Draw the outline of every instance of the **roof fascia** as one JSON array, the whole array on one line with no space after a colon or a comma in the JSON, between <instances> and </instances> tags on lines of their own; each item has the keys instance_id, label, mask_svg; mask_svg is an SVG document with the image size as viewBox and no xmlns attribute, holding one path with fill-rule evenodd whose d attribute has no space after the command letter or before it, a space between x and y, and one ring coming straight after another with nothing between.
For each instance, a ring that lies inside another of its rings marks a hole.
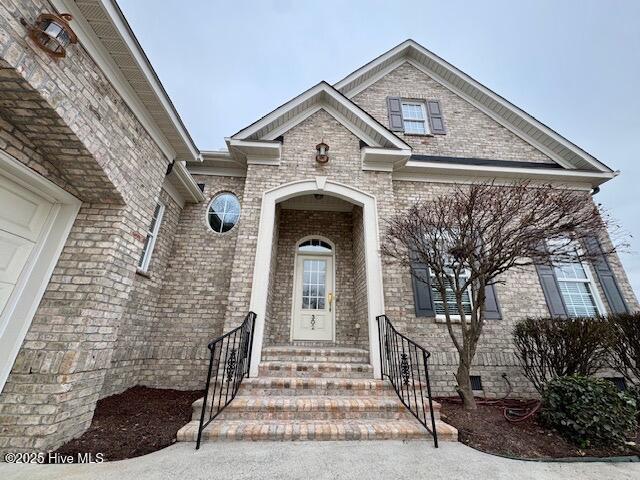
<instances>
[{"instance_id":1,"label":"roof fascia","mask_svg":"<svg viewBox=\"0 0 640 480\"><path fill-rule=\"evenodd\" d=\"M302 121L310 115L321 108L330 109L333 116L346 126L351 125L347 119L325 101L323 101L321 95L328 95L359 118L392 144L395 148L404 149L411 148L405 142L387 129L370 115L327 83L323 81L274 110L259 120L233 135L230 139L245 139L263 128L297 106L318 95L318 103L313 105L296 116L288 122L266 136L266 140L276 138L286 131ZM350 129L354 133L361 132L357 136L361 137L366 134L352 125ZM367 136L369 143L374 141Z\"/></svg>"},{"instance_id":2,"label":"roof fascia","mask_svg":"<svg viewBox=\"0 0 640 480\"><path fill-rule=\"evenodd\" d=\"M541 168L511 167L468 165L456 163L434 162L409 160L402 169L398 171L405 179L409 178L414 174L460 175L464 176L521 179L561 181L588 183L595 187L617 176L619 172L599 172L571 169Z\"/></svg>"}]
</instances>

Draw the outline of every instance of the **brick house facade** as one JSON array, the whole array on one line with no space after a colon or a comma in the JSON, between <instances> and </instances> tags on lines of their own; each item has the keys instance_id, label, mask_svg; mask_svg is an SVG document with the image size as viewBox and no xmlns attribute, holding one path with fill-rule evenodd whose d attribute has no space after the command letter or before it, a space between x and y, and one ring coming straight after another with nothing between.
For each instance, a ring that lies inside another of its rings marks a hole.
<instances>
[{"instance_id":1,"label":"brick house facade","mask_svg":"<svg viewBox=\"0 0 640 480\"><path fill-rule=\"evenodd\" d=\"M184 389L201 388L206 369L208 341L240 323L250 309L258 313L252 375L257 375L262 347L310 341L319 333L303 323L299 300L322 306L327 337L316 337L330 345L356 346L369 351L369 361L375 375L379 357L374 317L385 312L399 329L432 350L435 394L452 394L457 357L443 323L435 316L418 316L412 276L404 267L380 259L379 248L385 221L417 200L444 194L456 183L485 178L528 178L583 190L589 203L591 190L616 175L611 169L411 40L404 42L334 85L322 82L226 140L228 151L198 152L117 7L111 0L8 0L0 6L0 189L23 188L34 194L42 181L53 192L50 203L70 210L67 218L56 219L64 235L56 241L43 233L34 240L34 251L53 245L39 279L35 254L26 259L5 300L0 335L15 329L15 354L5 353L6 375L0 379L0 451L52 449L88 428L97 400L136 385ZM519 370L511 342L511 328L521 318L550 314L535 267L512 274L496 290L501 318L487 323L472 374L481 376L485 396L498 396L506 392L505 373L516 395L527 396L533 391ZM28 40L20 17L32 22L39 12L71 11L80 41L63 59L53 61ZM617 256L607 262L615 278L616 292L607 291L593 271L589 278L596 308L603 313L619 307L611 297L617 295L630 312L639 306ZM240 210L228 232L210 217L226 217L214 203L224 194L236 197ZM306 239L330 244L330 254L305 257L300 248ZM316 162L316 144L329 144L329 163ZM314 277L315 270L328 257L333 272ZM158 203L164 205L155 230L150 228ZM322 290L320 279L332 275L331 292ZM25 295L32 282L37 295ZM396 100L400 106L400 123L395 115ZM146 254L149 266L139 267Z\"/></svg>"}]
</instances>

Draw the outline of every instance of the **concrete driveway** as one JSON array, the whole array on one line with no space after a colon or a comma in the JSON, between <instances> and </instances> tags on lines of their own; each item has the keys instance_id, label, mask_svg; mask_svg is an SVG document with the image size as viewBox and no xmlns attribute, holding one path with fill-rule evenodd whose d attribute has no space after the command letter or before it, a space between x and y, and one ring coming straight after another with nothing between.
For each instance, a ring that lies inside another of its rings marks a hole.
<instances>
[{"instance_id":1,"label":"concrete driveway","mask_svg":"<svg viewBox=\"0 0 640 480\"><path fill-rule=\"evenodd\" d=\"M87 465L24 465L0 464L0 476L3 480L20 479L36 480L41 479L111 479L115 480L140 479L265 479L269 478L310 480L315 479L468 479L480 480L519 479L561 479L565 480L610 479L640 479L640 463L545 463L508 460L479 452L459 443L443 443L438 451L427 441L385 441L357 442L341 441L337 442L294 442L288 443L262 442L208 443L196 452L193 444L181 443L139 458L121 461Z\"/></svg>"}]
</instances>

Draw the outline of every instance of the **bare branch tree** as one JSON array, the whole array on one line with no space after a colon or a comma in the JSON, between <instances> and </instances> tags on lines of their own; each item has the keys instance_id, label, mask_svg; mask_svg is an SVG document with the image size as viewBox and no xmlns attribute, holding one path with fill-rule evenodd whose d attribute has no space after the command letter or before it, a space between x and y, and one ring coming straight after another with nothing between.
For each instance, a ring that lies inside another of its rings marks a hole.
<instances>
[{"instance_id":1,"label":"bare branch tree","mask_svg":"<svg viewBox=\"0 0 640 480\"><path fill-rule=\"evenodd\" d=\"M611 343L611 360L612 366L628 380L631 384L640 386L640 312L636 312L629 314L618 314L609 316L609 320L613 330L614 337Z\"/></svg>"},{"instance_id":2,"label":"bare branch tree","mask_svg":"<svg viewBox=\"0 0 640 480\"><path fill-rule=\"evenodd\" d=\"M551 185L534 185L528 182L515 182L505 185L493 182L454 186L448 193L429 200L421 200L389 221L382 246L383 254L409 267L417 279L430 284L441 297L447 329L459 356L459 364L456 376L459 392L466 408L475 409L475 404L469 378L470 370L482 332L484 324L485 287L501 282L505 273L515 268L539 264L551 265L554 259L565 261L589 260L592 254L590 249L581 247L601 235L610 225L608 217L591 199L587 192L558 188ZM611 254L614 248L604 248L602 253ZM447 296L455 300L446 302ZM466 299L469 294L471 306Z\"/></svg>"}]
</instances>

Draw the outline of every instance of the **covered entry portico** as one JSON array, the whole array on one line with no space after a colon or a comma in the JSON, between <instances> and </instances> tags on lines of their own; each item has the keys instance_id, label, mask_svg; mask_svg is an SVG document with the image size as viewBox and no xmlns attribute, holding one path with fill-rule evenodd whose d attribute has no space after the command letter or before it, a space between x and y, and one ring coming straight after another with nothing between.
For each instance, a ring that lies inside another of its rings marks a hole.
<instances>
[{"instance_id":1,"label":"covered entry portico","mask_svg":"<svg viewBox=\"0 0 640 480\"><path fill-rule=\"evenodd\" d=\"M379 231L375 197L351 186L331 181L324 177L315 178L287 183L265 192L262 200L250 305L250 309L257 314L252 352L250 376L257 376L265 337L265 323L268 311L269 292L273 286L271 280L272 260L275 250L277 221L276 208L278 204L294 197L317 194L339 198L362 209L364 268L365 273L368 341L370 363L376 378L380 376L380 356L376 323L376 316L384 313L382 274L379 250Z\"/></svg>"}]
</instances>

